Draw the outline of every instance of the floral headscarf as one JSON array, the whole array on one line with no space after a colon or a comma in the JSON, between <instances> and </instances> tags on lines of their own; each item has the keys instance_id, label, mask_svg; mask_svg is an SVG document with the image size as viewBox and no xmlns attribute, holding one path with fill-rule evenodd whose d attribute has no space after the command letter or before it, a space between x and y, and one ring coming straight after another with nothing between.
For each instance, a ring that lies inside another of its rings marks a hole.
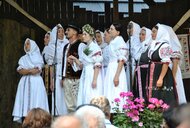
<instances>
[{"instance_id":1,"label":"floral headscarf","mask_svg":"<svg viewBox=\"0 0 190 128\"><path fill-rule=\"evenodd\" d=\"M83 26L82 29L83 33L85 31L87 33L91 36L94 37L95 31L94 33L94 28L92 27L88 24L87 24Z\"/></svg>"}]
</instances>

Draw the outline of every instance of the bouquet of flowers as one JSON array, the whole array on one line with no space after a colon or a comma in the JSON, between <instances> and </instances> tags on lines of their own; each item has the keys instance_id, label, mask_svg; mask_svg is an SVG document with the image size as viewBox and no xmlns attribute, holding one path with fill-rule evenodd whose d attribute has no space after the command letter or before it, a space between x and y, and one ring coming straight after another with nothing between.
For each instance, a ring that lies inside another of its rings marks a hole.
<instances>
[{"instance_id":1,"label":"bouquet of flowers","mask_svg":"<svg viewBox=\"0 0 190 128\"><path fill-rule=\"evenodd\" d=\"M118 127L121 128L160 128L163 122L163 118L162 115L163 111L167 110L169 107L165 102L164 104L163 100L159 100L156 98L150 98L148 104L145 104L145 100L141 98L134 98L133 93L131 92L121 92L120 94L120 98L116 98L114 101L115 106L113 109L116 113L113 117L113 124ZM119 106L120 108L122 102L125 104L122 104L122 110L119 109Z\"/></svg>"},{"instance_id":2,"label":"bouquet of flowers","mask_svg":"<svg viewBox=\"0 0 190 128\"><path fill-rule=\"evenodd\" d=\"M83 53L87 55L87 56L92 52L89 47L86 47L83 52L85 52Z\"/></svg>"}]
</instances>

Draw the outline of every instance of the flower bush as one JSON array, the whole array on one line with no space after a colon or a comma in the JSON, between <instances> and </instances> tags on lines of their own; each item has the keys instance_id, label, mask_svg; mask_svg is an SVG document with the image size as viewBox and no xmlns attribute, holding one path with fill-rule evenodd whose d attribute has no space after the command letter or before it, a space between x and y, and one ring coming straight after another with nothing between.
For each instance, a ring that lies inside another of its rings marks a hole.
<instances>
[{"instance_id":1,"label":"flower bush","mask_svg":"<svg viewBox=\"0 0 190 128\"><path fill-rule=\"evenodd\" d=\"M162 123L163 123L163 119L162 115L163 111L167 110L170 107L165 103L163 101L156 98L150 98L148 104L145 104L145 100L141 98L134 98L133 93L131 92L121 92L120 94L120 98L116 98L114 101L115 106L113 109L114 113L115 111L116 113L113 117L113 124L120 128L139 128L137 127L144 128L160 128ZM122 106L122 108L120 111L120 107Z\"/></svg>"}]
</instances>

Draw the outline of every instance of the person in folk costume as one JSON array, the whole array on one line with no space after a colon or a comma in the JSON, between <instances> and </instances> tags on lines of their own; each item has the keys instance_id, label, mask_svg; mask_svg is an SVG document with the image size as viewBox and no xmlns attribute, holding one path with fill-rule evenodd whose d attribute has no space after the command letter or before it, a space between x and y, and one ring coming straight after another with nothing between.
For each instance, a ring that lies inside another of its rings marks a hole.
<instances>
[{"instance_id":1,"label":"person in folk costume","mask_svg":"<svg viewBox=\"0 0 190 128\"><path fill-rule=\"evenodd\" d=\"M122 25L118 23L115 23L110 26L109 32L112 38L112 39L109 45L109 61L106 74L104 81L106 81L104 85L104 95L108 98L112 108L116 106L114 106L113 102L115 98L119 97L121 92L125 92L128 91L126 76L125 67L124 69L124 64L127 60L128 58L127 47L123 38L121 35L122 27ZM111 112L113 112L113 111L111 108ZM121 105L123 104L122 102Z\"/></svg>"},{"instance_id":2,"label":"person in folk costume","mask_svg":"<svg viewBox=\"0 0 190 128\"><path fill-rule=\"evenodd\" d=\"M171 69L169 67L169 63L171 62L170 58L172 54L172 50L169 44L170 40L169 34L165 28L159 24L158 24L152 28L152 40L149 51L148 52L148 56L150 59L149 72L148 70L149 75L148 84L148 98L154 97L160 99L161 99L166 103L171 106L174 106L178 104L178 99L175 82Z\"/></svg>"},{"instance_id":3,"label":"person in folk costume","mask_svg":"<svg viewBox=\"0 0 190 128\"><path fill-rule=\"evenodd\" d=\"M49 66L50 64L50 88L52 92L52 108L51 113L54 115L62 115L67 114L67 112L64 97L64 90L62 86L62 66L63 50L65 46L68 42L64 34L64 30L60 23L59 25L58 23L52 30L50 34L50 42L47 49L47 54L45 54L45 58L48 64ZM55 83L55 104L54 101L54 81ZM54 69L56 69L55 74L54 73ZM56 57L54 57L55 55L55 51L56 53ZM57 42L57 47L56 44L56 40ZM54 106L55 108L55 113L54 110ZM55 79L54 77L55 75ZM57 62L54 62L55 61Z\"/></svg>"},{"instance_id":4,"label":"person in folk costume","mask_svg":"<svg viewBox=\"0 0 190 128\"><path fill-rule=\"evenodd\" d=\"M14 117L13 120L21 123L23 118L24 117L25 117L30 110L34 108L41 108L49 112L48 102L47 97L46 91L45 89L43 80L40 74L44 63L43 64L43 59L41 55L40 51L36 43L32 40L28 38L25 41L24 48L24 52L25 50L26 54L20 58L18 63L19 65L17 69L18 73L22 75L22 76L19 82L16 95L14 107L12 115Z\"/></svg>"},{"instance_id":5,"label":"person in folk costume","mask_svg":"<svg viewBox=\"0 0 190 128\"><path fill-rule=\"evenodd\" d=\"M138 53L141 47L142 43L140 43L139 35L140 31L140 26L136 23L132 21L130 21L128 25L127 32L130 37L130 38L127 42L127 48L129 52L130 55L131 53L131 60L128 60L126 67L127 79L127 84L130 88L131 85L129 84L132 83L133 86L134 82L134 70L135 70L138 57ZM131 83L130 80L130 63L131 61L132 71L132 81ZM129 43L130 41L131 48L130 52L129 50ZM132 90L131 88L130 90Z\"/></svg>"},{"instance_id":6,"label":"person in folk costume","mask_svg":"<svg viewBox=\"0 0 190 128\"><path fill-rule=\"evenodd\" d=\"M170 37L170 41L169 43L171 47L173 52L171 56L172 63L169 64L171 65L169 65L172 70L173 75L175 79L178 95L179 100L179 104L185 103L187 102L185 94L183 82L182 77L180 66L180 63L181 65L183 59L183 55L181 45L179 40L173 29L169 26L161 24L164 28L166 28L169 33Z\"/></svg>"},{"instance_id":7,"label":"person in folk costume","mask_svg":"<svg viewBox=\"0 0 190 128\"><path fill-rule=\"evenodd\" d=\"M51 111L51 99L52 95L51 97L50 81L50 66L48 65L46 60L45 59L45 54L47 54L47 51L48 45L50 41L50 35L51 31L49 31L45 34L44 39L44 48L42 52L42 56L44 61L44 66L42 70L42 78L43 78L46 89L46 90L48 97L49 108Z\"/></svg>"},{"instance_id":8,"label":"person in folk costume","mask_svg":"<svg viewBox=\"0 0 190 128\"><path fill-rule=\"evenodd\" d=\"M77 99L79 84L81 74L81 70L76 66L76 63L72 63L74 62L67 57L71 56L71 55L77 58L79 58L82 51L82 46L85 44L82 44L80 40L78 35L80 31L80 27L79 29L75 24L70 24L67 26L66 33L65 31L67 39L69 39L69 42L65 47L63 52L64 56L63 55L62 76L64 92L65 96L64 96L67 109L68 113L73 112L74 112L77 106Z\"/></svg>"},{"instance_id":9,"label":"person in folk costume","mask_svg":"<svg viewBox=\"0 0 190 128\"><path fill-rule=\"evenodd\" d=\"M103 83L101 69L103 59L101 50L97 43L93 41L94 35L94 29L88 24L87 24L82 27L83 35L83 40L86 44L87 43L84 47L81 57L79 59L71 55L70 57L69 55L69 59L73 60L77 65L79 67L82 69L82 73L80 78L80 82L78 96L77 104L78 106L84 104L90 103L90 100L96 96L104 95L103 94L103 86L102 81Z\"/></svg>"},{"instance_id":10,"label":"person in folk costume","mask_svg":"<svg viewBox=\"0 0 190 128\"><path fill-rule=\"evenodd\" d=\"M98 30L96 30L95 34L95 38L97 43L100 47L102 51L103 51L103 50L107 45L106 41L105 43L104 40L105 42L104 37L104 33L102 31Z\"/></svg>"},{"instance_id":11,"label":"person in folk costume","mask_svg":"<svg viewBox=\"0 0 190 128\"><path fill-rule=\"evenodd\" d=\"M109 32L109 28L107 28L104 32L104 39L107 44L105 48L104 48L102 52L103 52L103 64L104 76L106 74L107 68L109 61L109 45L112 39L110 33Z\"/></svg>"},{"instance_id":12,"label":"person in folk costume","mask_svg":"<svg viewBox=\"0 0 190 128\"><path fill-rule=\"evenodd\" d=\"M135 68L136 81L134 85L134 90L133 90L135 97L137 97L144 98L146 102L148 100L147 97L146 91L146 87L148 83L148 77L147 73L149 64L148 51L150 46L151 40L151 30L145 27L142 27L140 32L139 37L141 44L142 44L137 56L138 56L137 59L138 61L136 69Z\"/></svg>"}]
</instances>

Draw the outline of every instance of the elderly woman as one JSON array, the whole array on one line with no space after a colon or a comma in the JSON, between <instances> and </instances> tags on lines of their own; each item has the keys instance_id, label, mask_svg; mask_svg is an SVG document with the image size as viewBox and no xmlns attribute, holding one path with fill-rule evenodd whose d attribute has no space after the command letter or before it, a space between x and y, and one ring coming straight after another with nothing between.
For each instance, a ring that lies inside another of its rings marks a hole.
<instances>
[{"instance_id":1,"label":"elderly woman","mask_svg":"<svg viewBox=\"0 0 190 128\"><path fill-rule=\"evenodd\" d=\"M148 55L148 49L150 45L151 34L151 30L145 27L142 27L139 35L140 41L142 44L140 49L138 53L138 63L135 71L136 79L136 83L134 87L134 94L136 97L145 98L143 99L147 100L146 89L146 85L148 81L147 80L147 73L149 60Z\"/></svg>"},{"instance_id":2,"label":"elderly woman","mask_svg":"<svg viewBox=\"0 0 190 128\"><path fill-rule=\"evenodd\" d=\"M69 59L73 60L78 66L78 67L83 68L82 71L79 88L77 105L86 104L86 103L90 103L90 101L93 97L98 96L103 94L103 89L101 68L103 59L101 50L97 43L96 44L93 40L94 36L94 29L88 24L87 24L82 27L83 35L83 40L86 44L86 46L84 46L84 49L82 54L80 60L73 56L69 56L68 60Z\"/></svg>"},{"instance_id":3,"label":"elderly woman","mask_svg":"<svg viewBox=\"0 0 190 128\"><path fill-rule=\"evenodd\" d=\"M151 43L150 48L148 52L148 57L150 58L149 77L148 90L147 95L148 93L148 98L154 97L162 100L171 106L175 106L178 102L177 96L176 87L172 72L170 68L168 67L170 62L171 62L170 58L172 53L172 50L169 44L170 38L169 39L169 34L166 29L159 24L157 24L152 30L152 37L153 41Z\"/></svg>"},{"instance_id":4,"label":"elderly woman","mask_svg":"<svg viewBox=\"0 0 190 128\"><path fill-rule=\"evenodd\" d=\"M109 61L105 78L104 82L105 81L106 81L104 85L104 95L108 98L110 103L112 103L112 100L113 102L115 98L119 97L120 92L127 91L128 91L127 86L126 73L124 68L124 64L127 60L127 48L125 42L122 37L121 34L122 29L122 25L120 24L115 23L110 26L110 30L109 31L112 38L112 40L109 45ZM115 104L111 104L112 109L114 105Z\"/></svg>"},{"instance_id":5,"label":"elderly woman","mask_svg":"<svg viewBox=\"0 0 190 128\"><path fill-rule=\"evenodd\" d=\"M108 99L104 96L98 96L100 97L96 97L91 100L90 104L96 105L104 112L105 118L105 122L106 128L118 128L116 127L113 125L112 125L110 121L111 115L110 110L111 112L111 107Z\"/></svg>"},{"instance_id":6,"label":"elderly woman","mask_svg":"<svg viewBox=\"0 0 190 128\"><path fill-rule=\"evenodd\" d=\"M33 108L33 109L29 111L25 119L24 120L23 125L22 123L22 128L50 128L51 123L52 119L51 115L46 111L40 108Z\"/></svg>"},{"instance_id":7,"label":"elderly woman","mask_svg":"<svg viewBox=\"0 0 190 128\"><path fill-rule=\"evenodd\" d=\"M28 112L29 111L34 108L36 108L38 107L43 109L49 112L47 96L43 81L41 75L40 77L41 70L43 66L43 60L38 47L36 43L32 40L27 38L24 45L24 50L26 53L25 55L20 58L18 64L19 64L19 68L18 66L17 70L22 76L19 82L16 97L13 112L14 119L13 120L15 121L22 122L22 118L26 116Z\"/></svg>"}]
</instances>

